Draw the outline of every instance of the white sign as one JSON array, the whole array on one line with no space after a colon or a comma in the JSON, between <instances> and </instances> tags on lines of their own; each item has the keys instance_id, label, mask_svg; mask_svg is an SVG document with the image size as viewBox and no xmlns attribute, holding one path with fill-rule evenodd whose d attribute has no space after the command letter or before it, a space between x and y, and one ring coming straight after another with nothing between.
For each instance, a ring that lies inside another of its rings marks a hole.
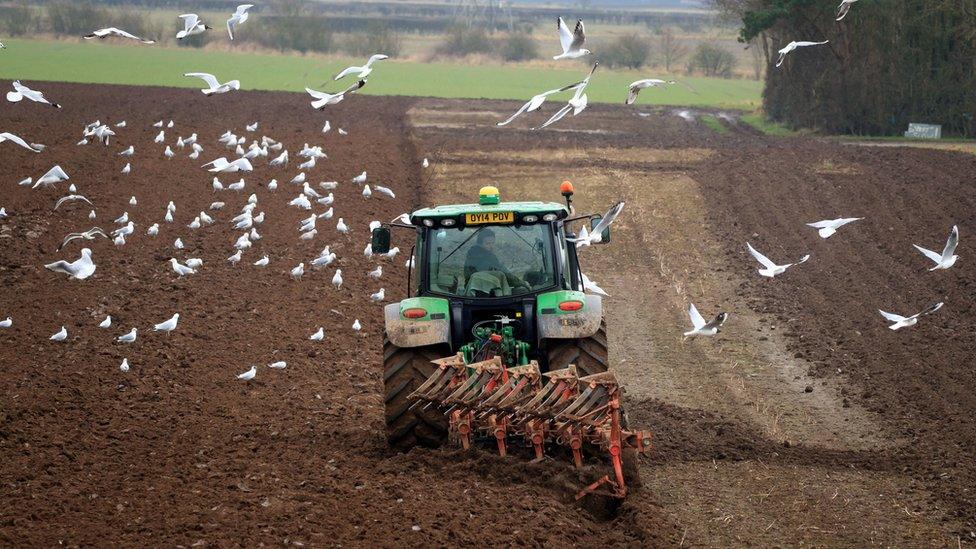
<instances>
[{"instance_id":1,"label":"white sign","mask_svg":"<svg viewBox=\"0 0 976 549\"><path fill-rule=\"evenodd\" d=\"M941 125L914 123L910 123L908 130L904 134L905 137L927 139L941 139Z\"/></svg>"}]
</instances>

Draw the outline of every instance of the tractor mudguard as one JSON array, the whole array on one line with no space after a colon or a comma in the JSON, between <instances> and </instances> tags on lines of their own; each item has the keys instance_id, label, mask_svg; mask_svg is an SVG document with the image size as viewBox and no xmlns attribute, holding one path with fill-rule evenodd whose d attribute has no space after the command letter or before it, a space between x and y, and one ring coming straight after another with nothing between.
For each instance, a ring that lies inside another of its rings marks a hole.
<instances>
[{"instance_id":1,"label":"tractor mudguard","mask_svg":"<svg viewBox=\"0 0 976 549\"><path fill-rule=\"evenodd\" d=\"M403 348L426 346L444 343L450 343L450 328L449 305L446 299L423 297L415 297L385 306L385 326L387 337L393 345ZM408 310L426 312L423 316L415 318L407 318L403 313Z\"/></svg>"},{"instance_id":2,"label":"tractor mudguard","mask_svg":"<svg viewBox=\"0 0 976 549\"><path fill-rule=\"evenodd\" d=\"M602 319L602 298L598 295L587 295L582 292L567 290L562 290L544 294L540 294L537 299L538 336L540 340L549 338L564 339L585 338L596 334L600 327ZM574 310L564 310L559 304L568 302L579 302L583 304L581 308Z\"/></svg>"}]
</instances>

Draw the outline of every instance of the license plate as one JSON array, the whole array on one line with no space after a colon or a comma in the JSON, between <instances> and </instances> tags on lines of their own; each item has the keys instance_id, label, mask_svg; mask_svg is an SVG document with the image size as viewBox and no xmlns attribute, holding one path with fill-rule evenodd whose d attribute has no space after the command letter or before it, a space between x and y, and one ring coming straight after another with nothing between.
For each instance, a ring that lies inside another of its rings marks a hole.
<instances>
[{"instance_id":1,"label":"license plate","mask_svg":"<svg viewBox=\"0 0 976 549\"><path fill-rule=\"evenodd\" d=\"M474 213L466 213L466 225L489 224L507 224L514 223L514 212L508 211L510 212L496 212Z\"/></svg>"}]
</instances>

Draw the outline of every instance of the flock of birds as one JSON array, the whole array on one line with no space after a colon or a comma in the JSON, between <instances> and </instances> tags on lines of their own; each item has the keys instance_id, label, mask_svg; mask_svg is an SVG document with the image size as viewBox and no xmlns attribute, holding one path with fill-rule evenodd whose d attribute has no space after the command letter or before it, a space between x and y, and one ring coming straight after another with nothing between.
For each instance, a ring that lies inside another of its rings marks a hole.
<instances>
[{"instance_id":1,"label":"flock of birds","mask_svg":"<svg viewBox=\"0 0 976 549\"><path fill-rule=\"evenodd\" d=\"M934 264L928 271L945 270L951 268L956 262L959 256L955 253L959 239L959 226L953 226L946 243L941 253L913 244L913 246ZM692 323L692 329L684 334L685 338L700 336L712 336L720 332L720 328L729 317L729 313L721 312L711 321L706 323L694 304L690 304L688 313ZM809 253L793 263L777 264L747 242L747 250L760 265L758 272L762 277L773 278L784 273L790 268L805 263L810 257ZM931 314L943 308L944 302L938 302L918 313L908 317L878 309L881 316L890 322L889 329L894 330L914 326L922 316ZM864 218L840 218L809 223L806 225L818 230L819 236L824 239L831 238L839 228Z\"/></svg>"},{"instance_id":2,"label":"flock of birds","mask_svg":"<svg viewBox=\"0 0 976 549\"><path fill-rule=\"evenodd\" d=\"M301 220L298 229L301 241L313 240L318 233L317 222L333 219L336 181L319 183L317 190L307 180L306 170L313 169L320 158L327 158L321 147L305 145L297 155L306 159L298 167L302 171L288 182L302 189L287 205L308 211L316 206L328 209ZM217 141L235 152L236 158L219 157L200 166L214 174L233 174L253 171L253 162L277 154L266 163L273 167L288 166L289 154L282 143L265 136L244 148L247 138L227 131ZM545 128L570 114L577 115L587 107L586 88L597 67L596 62L583 80L536 95L498 126L505 126L519 116L539 109L547 98L560 92L575 91L569 101L537 129ZM256 228L265 221L265 212L257 212L258 196L252 193L238 214L228 221L240 234L227 261L235 265L243 261L243 253L262 237ZM306 88L315 110L336 104L365 85L375 63L389 58L384 54L372 55L363 66L349 66L334 76L335 81L354 75L357 82L340 92L328 93ZM126 212L113 221L119 227L108 233L98 227L65 235L59 251L75 240L111 239L120 247L137 232L135 223ZM562 52L553 59L576 59L592 54L585 46L585 27L580 19L571 33L561 17L556 20ZM96 271L91 249L83 248L75 261L60 260L44 265L47 269L83 281ZM936 264L929 270L948 269L955 263L959 231L955 226L941 254L916 245L917 249ZM684 337L716 335L730 314L723 312L707 323L692 303L688 312L693 326ZM747 243L748 252L760 263L759 274L771 279L808 260L809 254L792 263L777 264ZM93 140L108 146L117 129L127 126L124 121L111 126L97 121L85 126L79 147ZM191 71L184 76L200 78L208 86L200 91L209 96L241 89L237 79L221 83L214 75ZM57 164L35 180L29 177L19 183L32 189L53 187L71 178ZM11 103L26 100L61 108L42 93L16 81L6 97ZM938 311L944 304L940 302L917 314L907 317L879 310L894 331L917 323L920 317ZM167 262L177 277L195 275L204 263L198 258L171 258ZM378 194L393 198L397 195L388 187L368 183L365 170L350 182L361 187L364 200ZM196 14L183 14L184 27L176 36L179 40L211 30ZM843 218L809 223L826 240L840 228L862 218ZM151 44L155 42L110 26L86 35L84 39L116 37ZM92 207L88 219L96 219L94 205L71 184L66 195L55 201L55 210L68 203L83 202ZM176 149L189 150L188 158L196 160L204 150L195 133L186 138L180 136L175 143ZM235 30L248 20L251 4L240 5L226 23L228 35L233 41ZM645 78L630 84L626 104L634 103L642 89L676 82ZM173 158L177 154L166 141L166 131L175 125L161 120L153 126L159 130L154 142L165 146L163 156ZM7 141L39 154L46 147L6 132L0 134L0 144ZM327 268L337 258L328 245L309 263L313 269ZM587 234L585 227L573 241L579 247L599 242L600 227ZM215 175L212 182L213 191L242 191L246 186L244 179L225 185ZM187 227L192 231L216 223L212 215L201 210ZM799 47L819 45L825 42L792 42L780 50L779 67L787 54ZM154 327L155 331L169 333L178 327L179 313ZM838 9L837 20L843 19L857 0L843 0ZM299 281L307 272L304 261L288 271L292 278ZM173 223L177 205L169 202L162 222ZM120 343L133 343L137 337L137 327L117 338ZM624 206L619 202L604 218L603 223L609 225ZM589 291L606 295L596 283L584 276L584 288ZM331 280L337 290L343 285L342 270L337 268ZM336 232L346 235L350 229L342 217L337 218ZM158 222L148 226L144 234L155 238L161 229ZM64 326L49 339L64 342L69 334ZM366 275L377 282L382 276L382 265L378 265ZM369 296L374 303L386 300L384 287ZM251 264L262 269L271 263L266 254ZM117 154L130 159L136 151L131 145ZM215 212L224 208L226 203L215 200L208 210ZM323 340L324 328L320 327L308 339ZM105 318L98 326L106 330L112 326L112 317ZM237 377L254 379L256 366ZM10 328L14 323L10 317L0 322L0 329ZM178 251L184 248L181 238L174 239L173 248ZM273 179L265 187L270 191L277 190L278 182ZM358 333L363 327L357 318L351 328ZM257 122L246 126L247 133L257 131ZM131 174L131 164L127 162L120 173ZM385 257L393 259L400 250L395 247ZM285 368L286 362L276 362L270 367ZM380 225L379 220L369 223L370 231ZM394 220L410 222L407 213ZM138 203L134 195L128 203L134 207ZM363 254L373 257L369 244ZM0 207L0 220L9 215ZM129 370L127 358L119 368ZM327 121L322 133L332 131ZM424 158L422 165L425 169L430 163Z\"/></svg>"},{"instance_id":3,"label":"flock of birds","mask_svg":"<svg viewBox=\"0 0 976 549\"><path fill-rule=\"evenodd\" d=\"M316 238L322 223L336 218L335 229L340 235L349 235L351 229L342 217L337 217L334 191L339 185L339 181L324 181L313 187L307 174L326 154L321 146L305 144L296 156L305 160L298 165L299 173L288 182L300 189L287 205L310 213L297 227L298 239L309 242ZM269 166L286 169L291 158L283 143L266 136L248 141L247 137L227 131L218 138L218 143L235 152L232 160L222 156L199 166L214 175L211 184L214 193L225 191L242 192L248 184L244 179L224 185L219 174L239 174L253 171L255 163L264 158ZM259 209L258 194L250 194L239 213L227 221L240 233L227 260L232 266L242 262L246 251L262 238L258 230L267 215ZM117 247L138 236L136 223L126 210L112 222L118 227L108 232L99 227L66 234L58 248L59 252L75 241L112 240ZM179 136L173 143L167 143L166 132L176 124L161 120L153 124L154 143L163 147L162 156L172 160L180 150L191 160L197 160L204 151L195 132L188 137ZM59 260L43 265L50 271L63 274L74 280L85 280L95 273L97 266L90 248L84 247L75 261ZM85 126L78 147L94 143L110 146L120 129L127 127L125 120L112 125L96 121ZM40 176L24 178L19 184L34 189L56 188L71 179L59 164ZM15 81L6 99L14 103L25 100L60 108L60 104L49 100L42 92ZM394 190L369 180L365 170L349 182L361 187L363 200L376 196L396 198ZM88 220L97 220L96 206L71 183L66 194L55 201L54 211L76 203L90 207ZM195 275L203 268L203 259L170 257L166 263L177 278ZM201 78L208 86L201 91L208 96L240 89L240 83L235 79L221 84L212 74L186 72L186 76ZM213 201L207 211L200 211L185 228L194 231L216 224L215 216L227 205L222 201ZM180 15L186 26L176 35L179 40L211 29L193 14ZM354 74L360 79L355 87L361 87L375 62L388 57L376 54L363 66L347 68L336 76L336 80ZM35 153L42 153L47 148L42 144L30 142L9 132L0 133L0 143L9 142ZM337 261L337 254L327 245L309 263L310 269L325 269ZM104 28L91 33L84 38L118 37L148 43L154 43L117 28ZM234 30L248 19L249 4L239 6L227 23L228 34L232 40ZM342 101L343 94L322 94L309 90L315 99L311 104L317 109ZM178 328L180 317L178 313L153 327L153 331L169 334ZM393 260L400 251L396 246L384 254L373 254L368 243L362 253L368 258ZM134 327L114 339L121 344L133 344L138 338L138 328ZM297 282L306 275L306 262L301 262L286 272ZM170 200L161 223L175 224L176 204ZM383 276L383 265L378 263L365 276L377 284ZM336 267L331 278L332 285L339 291L344 283L342 270ZM52 342L68 341L68 329L63 325L60 330L49 337ZM160 221L145 228L145 236L155 239L160 233ZM254 268L267 268L272 261L267 254L251 262ZM386 301L385 288L381 287L368 298L375 303ZM130 145L116 154L127 160L135 156L135 147ZM307 338L313 341L325 340L325 328L321 326ZM245 380L254 379L258 370L255 366L236 377ZM186 247L178 236L172 243L177 256ZM349 328L359 334L364 326L357 317ZM0 330L13 327L13 319L8 317L0 322ZM113 327L111 315L97 325L107 330ZM278 189L278 180L273 179L264 186L271 193ZM120 173L127 175L132 172L132 164L127 161ZM285 360L267 365L274 369L286 368ZM258 130L258 122L245 126L247 134ZM125 373L131 366L125 357L119 367ZM410 222L405 212L392 221ZM375 220L369 223L369 233L382 222ZM5 208L0 207L0 220L9 216ZM135 208L139 201L132 195L128 204ZM321 133L328 133L333 129L327 121ZM344 129L338 127L337 134L348 135ZM422 165L426 169L431 164L424 158Z\"/></svg>"},{"instance_id":4,"label":"flock of birds","mask_svg":"<svg viewBox=\"0 0 976 549\"><path fill-rule=\"evenodd\" d=\"M318 234L320 223L333 219L337 205L333 191L339 187L339 181L322 181L314 188L308 180L307 171L316 166L316 160L327 157L322 148L305 143L297 155L308 160L299 165L300 172L288 181L300 189L287 205L312 213L300 221L297 231L299 240L311 242ZM269 166L287 169L289 154L282 143L266 136L252 140L245 150L246 137L227 131L218 138L218 143L234 151L238 157L233 162L221 157L200 166L213 174L242 173L251 172L257 159L266 159ZM226 222L241 233L232 245L233 253L226 259L233 266L243 261L244 253L262 238L257 228L265 221L266 213L258 210L258 195L251 193L238 213ZM118 228L107 232L99 227L67 234L58 247L59 252L75 241L112 240L117 247L138 236L136 223L126 210L111 222ZM66 275L72 280L86 280L97 271L91 248L84 247L75 261L59 260L43 265L48 270ZM89 145L92 140L109 147L118 130L127 126L125 121L110 125L95 121L85 126L79 146ZM69 181L70 177L58 164L36 179L26 177L18 184L33 189L49 189ZM54 202L53 211L79 204L90 209L87 219L94 221L98 215L94 204L70 182L66 193ZM166 263L178 279L197 274L203 266L203 259L170 257ZM393 190L369 180L364 170L349 181L362 188L363 200L374 196L397 197ZM216 223L215 216L227 206L224 201L213 201L207 211L200 211L185 228L195 231ZM189 137L178 136L174 146L191 159L196 159L204 149L193 132ZM153 132L159 130L153 142L164 147L162 154L167 160L176 154L166 140L166 130L175 127L172 119L167 125L161 120L153 124ZM312 269L324 269L336 262L338 255L327 246L309 262ZM39 154L47 148L42 144L30 143L10 133L1 133L0 143L7 141ZM248 186L244 179L225 185L215 174L211 183L213 192L231 191L241 192ZM178 313L167 320L153 326L155 332L170 333L177 329L180 318ZM17 83L18 93L37 102L58 106L48 101L41 92L28 89ZM368 243L362 253L369 259L394 259L400 250L395 247L385 254L374 255ZM175 224L176 204L170 200L160 221L166 224ZM134 327L115 339L119 344L131 344L138 338L138 328ZM289 276L296 281L305 277L306 263L302 262L288 270ZM349 235L351 229L342 217L336 217L335 230L341 235ZM384 274L381 263L364 275L374 282L379 282ZM339 291L344 283L342 269L336 268L331 279L332 285ZM155 239L160 233L160 222L154 222L145 229L145 236ZM68 329L64 326L50 337L50 341L61 342L68 340ZM385 288L381 287L368 298L377 304L386 300ZM271 261L267 254L251 262L255 268L267 268ZM131 145L115 154L129 160L135 156L135 147ZM319 342L325 338L325 329L320 326L308 339ZM178 236L172 244L177 256L186 247ZM253 379L257 373L255 367L237 376L242 379ZM110 315L97 325L104 330L113 327ZM0 322L0 330L13 327L13 319L8 317ZM273 179L264 186L270 193L278 189L277 180ZM358 334L364 328L358 318L350 326ZM246 132L255 132L259 126L256 122L246 126ZM277 369L286 367L286 362L281 361L268 365ZM129 371L128 357L119 365L122 371ZM405 212L392 221L410 221ZM369 223L369 232L382 224L375 220ZM121 173L131 174L131 164L127 162ZM133 208L139 204L133 195L127 203ZM9 216L5 208L0 208L0 220ZM430 167L425 158L421 166Z\"/></svg>"}]
</instances>

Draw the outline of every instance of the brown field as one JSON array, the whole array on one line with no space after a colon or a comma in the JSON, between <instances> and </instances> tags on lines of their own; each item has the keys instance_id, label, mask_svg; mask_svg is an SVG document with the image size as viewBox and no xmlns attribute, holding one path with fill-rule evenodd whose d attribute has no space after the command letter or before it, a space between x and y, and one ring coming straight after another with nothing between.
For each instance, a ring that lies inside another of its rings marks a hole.
<instances>
[{"instance_id":1,"label":"brown field","mask_svg":"<svg viewBox=\"0 0 976 549\"><path fill-rule=\"evenodd\" d=\"M595 106L545 132L530 132L528 119L496 129L496 113L511 112L516 103L352 97L325 114L312 112L299 94L245 92L207 98L191 90L50 84L42 87L64 110L23 103L0 109L0 128L49 146L37 155L4 142L1 204L11 216L0 221L0 318L13 317L14 327L0 331L0 538L4 545L234 545L379 546L404 545L857 546L951 546L973 540L976 527L975 337L976 279L966 246L976 217L972 196L976 157L958 152L910 148L855 147L809 138L768 138L733 123L725 136L659 109ZM367 296L384 285L389 300L403 297L406 252L391 261L364 258L369 222L436 202L471 201L482 184L497 184L506 199L558 199L557 185L566 178L576 183L578 209L600 211L619 198L628 202L610 244L582 251L583 270L613 296L605 302L613 368L627 389L631 423L655 431L656 449L640 463L645 484L608 520L571 502L577 480L566 462L537 464L448 448L393 454L384 444L381 358L382 312ZM288 168L273 168L258 160L243 192L213 193L201 163L232 152L215 141L223 131L281 140L293 156ZM310 182L339 180L334 210L353 230L345 237L324 220L313 242L298 241L298 221L309 214L286 205L301 189L287 182L298 172L295 155L303 143L321 144L329 156L308 172ZM103 239L88 243L99 269L86 281L68 281L42 264L78 256L79 242L55 252L64 233L98 225L108 230L125 210L137 227L123 248ZM225 261L238 234L228 223L254 192L266 217L259 240L236 267ZM66 188L30 190L15 183L43 172L59 163L98 212L96 221L77 203L51 211ZM205 149L199 161L164 158L152 122L175 119L166 143L196 131ZM939 249L953 223L961 228L960 260L952 270L931 273L911 243ZM708 316L724 309L733 315L717 338L681 342L691 300ZM308 262L328 243L347 282L337 292L330 283L332 266L293 282L287 272L300 261ZM770 281L757 276L746 240L779 261L811 253L810 261ZM912 313L939 299L947 306L910 329L891 332L875 309ZM128 122L110 146L75 146L86 122ZM364 200L349 179L365 169L372 182L393 188L398 198ZM803 223L838 216L865 216L825 241ZM213 226L190 231L186 225L215 199L227 202ZM203 258L201 272L178 280L167 259ZM167 337L151 328L180 311L180 327ZM140 339L128 347L113 340L136 326ZM380 261L385 269L380 285L364 275ZM234 378L253 364L261 366L252 383ZM178 206L174 224L161 222L170 199ZM320 134L326 118L350 135ZM66 343L47 340L63 324L70 330ZM325 342L307 340L319 325L327 327ZM115 154L132 143L137 152L130 161ZM266 253L272 262L263 270L250 264ZM113 315L112 329L95 327L105 314ZM277 359L289 362L285 371L264 367ZM144 233L154 221L162 226L156 239ZM357 316L365 326L360 336L349 328ZM188 248L174 251L177 236Z\"/></svg>"}]
</instances>

